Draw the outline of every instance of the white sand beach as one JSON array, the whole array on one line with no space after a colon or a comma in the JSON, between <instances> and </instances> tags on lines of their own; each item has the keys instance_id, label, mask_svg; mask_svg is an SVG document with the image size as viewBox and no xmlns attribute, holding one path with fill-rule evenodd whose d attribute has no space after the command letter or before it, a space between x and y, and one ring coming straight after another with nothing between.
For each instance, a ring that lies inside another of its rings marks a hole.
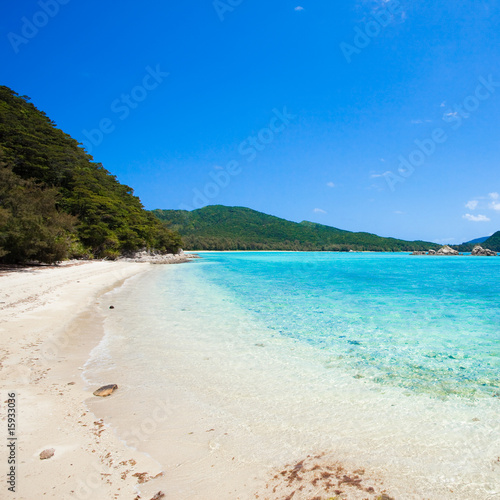
<instances>
[{"instance_id":1,"label":"white sand beach","mask_svg":"<svg viewBox=\"0 0 500 500\"><path fill-rule=\"evenodd\" d=\"M149 264L95 261L74 263L56 267L22 268L0 274L0 310L1 392L2 402L6 400L8 393L16 393L17 427L17 472L15 493L9 493L9 498L30 500L44 498L132 499L137 495L136 488L146 473L154 476L160 472L157 464L152 460L127 448L105 425L85 409L84 400L92 396L92 391L86 389L80 374L90 351L102 337L99 318L87 318L89 307L99 300L99 295L131 276L149 269ZM39 454L46 449L56 450L52 458L41 461ZM90 320L95 324L95 330L79 328L82 313L88 326ZM1 414L2 435L6 435L7 425L4 403ZM2 474L2 498L7 498L6 474ZM6 447L2 446L2 464L7 467Z\"/></svg>"},{"instance_id":2,"label":"white sand beach","mask_svg":"<svg viewBox=\"0 0 500 500\"><path fill-rule=\"evenodd\" d=\"M185 467L176 475L166 477L165 468L148 454L135 450L133 438L125 444L105 419L98 418L87 408L90 401L102 414L108 405L110 418L121 411L124 402L116 403L113 398L97 398L91 394L98 386L89 386L82 378L85 362L103 337L103 317L99 317L99 304L103 295L128 279L152 269L149 263L88 261L68 263L60 266L18 268L0 273L1 309L0 335L2 400L7 401L8 393L15 393L17 446L15 493L10 493L11 498L30 500L42 498L67 499L149 499L170 498L178 500L191 498L226 499L264 498L269 499L288 498L291 492L300 489L295 498L307 498L331 484L330 479L344 481L351 491L350 499L372 498L382 487L380 479L364 478L362 470L346 470L340 463L328 456L304 456L302 461L291 455L291 462L278 463L272 468L261 458L251 463L228 462L227 458L213 454L220 429L206 429L206 418L199 414L199 406L170 384L169 402L175 401L175 410L181 409L181 417L173 415L171 408L161 408L151 402L152 417L159 421L172 418L171 433L158 448L171 448L169 459ZM52 458L42 460L39 455L45 450L54 450ZM7 429L6 412L2 410L0 425ZM8 456L4 447L1 460L6 465ZM3 492L9 487L4 475L2 479ZM228 431L233 424L221 421ZM244 439L237 446L246 446Z\"/></svg>"},{"instance_id":3,"label":"white sand beach","mask_svg":"<svg viewBox=\"0 0 500 500\"><path fill-rule=\"evenodd\" d=\"M447 499L496 498L498 429L496 406L479 401L472 405L454 400L440 402L424 396L411 397L394 388L375 389L320 361L313 350L284 338L271 337L220 296L198 293L181 266L153 266L144 262L72 262L58 267L22 268L0 274L1 308L0 334L2 403L15 392L17 416L16 491L10 498L29 500L43 498L66 499L279 500ZM120 389L109 398L97 398L91 393L101 385L116 383ZM7 432L6 405L2 405L0 426ZM155 288L155 282L169 284L164 296ZM41 461L41 451L54 449L53 457ZM0 460L6 465L8 451L4 446ZM8 487L3 474L2 492Z\"/></svg>"}]
</instances>

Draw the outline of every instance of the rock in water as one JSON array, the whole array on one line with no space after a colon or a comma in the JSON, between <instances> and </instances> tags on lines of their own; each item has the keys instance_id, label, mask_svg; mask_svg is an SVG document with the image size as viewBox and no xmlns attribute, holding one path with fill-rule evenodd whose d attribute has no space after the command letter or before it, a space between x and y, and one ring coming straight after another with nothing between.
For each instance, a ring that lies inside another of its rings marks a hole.
<instances>
[{"instance_id":1,"label":"rock in water","mask_svg":"<svg viewBox=\"0 0 500 500\"><path fill-rule=\"evenodd\" d=\"M116 390L119 388L116 384L111 384L109 385L103 386L98 389L92 393L96 396L105 397L106 397L110 395Z\"/></svg>"},{"instance_id":2,"label":"rock in water","mask_svg":"<svg viewBox=\"0 0 500 500\"><path fill-rule=\"evenodd\" d=\"M459 253L458 251L453 249L447 245L444 246L438 250L437 255L459 255Z\"/></svg>"},{"instance_id":3,"label":"rock in water","mask_svg":"<svg viewBox=\"0 0 500 500\"><path fill-rule=\"evenodd\" d=\"M42 451L40 454L40 460L43 460L51 458L55 453L55 449L51 448L52 449L47 449Z\"/></svg>"},{"instance_id":4,"label":"rock in water","mask_svg":"<svg viewBox=\"0 0 500 500\"><path fill-rule=\"evenodd\" d=\"M498 254L497 253L489 249L485 249L479 245L476 245L473 249L471 253L472 256L495 256Z\"/></svg>"},{"instance_id":5,"label":"rock in water","mask_svg":"<svg viewBox=\"0 0 500 500\"><path fill-rule=\"evenodd\" d=\"M428 251L428 255L436 255L437 252L433 249L431 249Z\"/></svg>"}]
</instances>

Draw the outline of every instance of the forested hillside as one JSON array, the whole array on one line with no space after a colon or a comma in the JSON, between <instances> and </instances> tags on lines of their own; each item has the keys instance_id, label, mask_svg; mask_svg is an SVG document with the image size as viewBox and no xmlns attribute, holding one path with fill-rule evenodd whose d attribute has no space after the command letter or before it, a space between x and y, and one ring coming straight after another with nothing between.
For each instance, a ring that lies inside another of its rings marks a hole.
<instances>
[{"instance_id":1,"label":"forested hillside","mask_svg":"<svg viewBox=\"0 0 500 500\"><path fill-rule=\"evenodd\" d=\"M118 182L101 164L97 163L80 147L78 142L56 127L55 123L33 105L26 96L20 96L6 86L0 86L0 262L19 263L28 261L55 262L70 257L98 257L115 258L124 253L146 248L164 252L176 252L181 245L180 237L145 209L131 188Z\"/></svg>"},{"instance_id":2,"label":"forested hillside","mask_svg":"<svg viewBox=\"0 0 500 500\"><path fill-rule=\"evenodd\" d=\"M172 228L180 233L187 249L198 250L271 250L330 251L402 251L425 250L432 248L439 248L439 245L420 241L411 242L390 238L384 238L373 234L362 232L356 233L306 221L299 223L289 221L246 208L215 205L192 211L174 210L156 210L152 212L159 218L170 223Z\"/></svg>"},{"instance_id":3,"label":"forested hillside","mask_svg":"<svg viewBox=\"0 0 500 500\"><path fill-rule=\"evenodd\" d=\"M500 231L498 231L495 233L486 240L482 245L485 248L487 248L497 252L500 252Z\"/></svg>"}]
</instances>

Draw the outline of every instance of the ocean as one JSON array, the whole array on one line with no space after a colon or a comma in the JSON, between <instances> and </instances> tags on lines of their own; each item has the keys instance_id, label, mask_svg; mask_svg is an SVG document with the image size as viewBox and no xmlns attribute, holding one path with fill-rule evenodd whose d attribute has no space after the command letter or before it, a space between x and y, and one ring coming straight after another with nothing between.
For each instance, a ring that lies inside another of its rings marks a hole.
<instances>
[{"instance_id":1,"label":"ocean","mask_svg":"<svg viewBox=\"0 0 500 500\"><path fill-rule=\"evenodd\" d=\"M150 454L165 468L165 490L175 499L249 498L282 466L318 453L375 476L394 498L436 498L491 499L500 497L500 259L465 256L435 257L369 253L213 252L187 265L155 266L100 298L105 334L87 362L84 375L90 386L115 382L121 387L111 400L92 402L90 408L107 421L128 445Z\"/></svg>"}]
</instances>

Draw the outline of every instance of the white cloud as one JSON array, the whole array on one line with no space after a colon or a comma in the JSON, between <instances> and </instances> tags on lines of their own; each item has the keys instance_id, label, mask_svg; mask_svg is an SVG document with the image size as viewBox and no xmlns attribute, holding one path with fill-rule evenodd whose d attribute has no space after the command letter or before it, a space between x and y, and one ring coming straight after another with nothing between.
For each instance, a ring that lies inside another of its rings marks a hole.
<instances>
[{"instance_id":1,"label":"white cloud","mask_svg":"<svg viewBox=\"0 0 500 500\"><path fill-rule=\"evenodd\" d=\"M386 176L392 172L389 171L387 171L381 174L374 173L370 175L370 178L374 179L377 178L381 178Z\"/></svg>"},{"instance_id":2,"label":"white cloud","mask_svg":"<svg viewBox=\"0 0 500 500\"><path fill-rule=\"evenodd\" d=\"M324 214L328 213L326 211L320 208L316 208L312 211L315 213L319 213Z\"/></svg>"},{"instance_id":3,"label":"white cloud","mask_svg":"<svg viewBox=\"0 0 500 500\"><path fill-rule=\"evenodd\" d=\"M301 6L298 6L293 10L298 11L302 11L305 9Z\"/></svg>"},{"instance_id":4,"label":"white cloud","mask_svg":"<svg viewBox=\"0 0 500 500\"><path fill-rule=\"evenodd\" d=\"M471 210L473 210L477 208L479 202L476 200L470 200L472 201L468 201L465 205L465 207Z\"/></svg>"},{"instance_id":5,"label":"white cloud","mask_svg":"<svg viewBox=\"0 0 500 500\"><path fill-rule=\"evenodd\" d=\"M465 219L474 222L486 222L490 221L490 219L484 215L479 215L475 216L470 214L467 214L463 215L464 220Z\"/></svg>"},{"instance_id":6,"label":"white cloud","mask_svg":"<svg viewBox=\"0 0 500 500\"><path fill-rule=\"evenodd\" d=\"M488 209L496 211L500 211L500 194L497 192L492 192L485 196L480 196L475 199L468 201L464 206L470 210L480 209L484 210Z\"/></svg>"},{"instance_id":7,"label":"white cloud","mask_svg":"<svg viewBox=\"0 0 500 500\"><path fill-rule=\"evenodd\" d=\"M217 170L224 170L224 168L220 166L214 166L214 169Z\"/></svg>"},{"instance_id":8,"label":"white cloud","mask_svg":"<svg viewBox=\"0 0 500 500\"><path fill-rule=\"evenodd\" d=\"M335 186L336 185L332 182L328 182L326 185L331 188L334 188Z\"/></svg>"},{"instance_id":9,"label":"white cloud","mask_svg":"<svg viewBox=\"0 0 500 500\"><path fill-rule=\"evenodd\" d=\"M411 123L414 124L422 124L423 122L422 120L418 119L416 120L411 120Z\"/></svg>"},{"instance_id":10,"label":"white cloud","mask_svg":"<svg viewBox=\"0 0 500 500\"><path fill-rule=\"evenodd\" d=\"M405 213L402 211L396 210L398 211L394 211L394 214L401 215Z\"/></svg>"}]
</instances>

